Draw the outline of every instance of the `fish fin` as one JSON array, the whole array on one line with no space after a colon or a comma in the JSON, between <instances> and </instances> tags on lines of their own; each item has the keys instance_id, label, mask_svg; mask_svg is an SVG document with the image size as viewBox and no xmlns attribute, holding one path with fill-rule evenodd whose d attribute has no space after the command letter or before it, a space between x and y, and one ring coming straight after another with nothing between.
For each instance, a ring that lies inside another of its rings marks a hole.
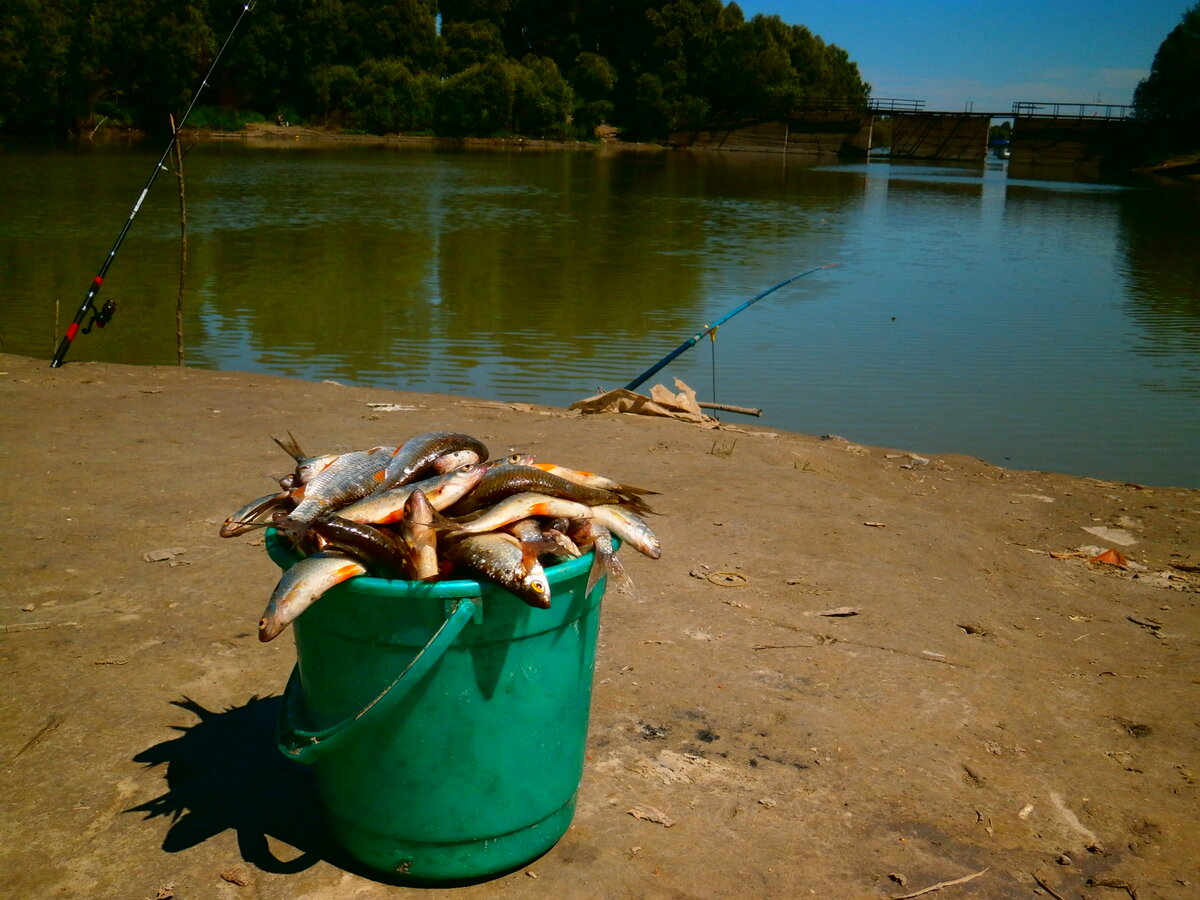
<instances>
[{"instance_id":1,"label":"fish fin","mask_svg":"<svg viewBox=\"0 0 1200 900\"><path fill-rule=\"evenodd\" d=\"M445 531L452 532L460 529L460 523L443 515L434 509L428 526L438 531Z\"/></svg>"},{"instance_id":2,"label":"fish fin","mask_svg":"<svg viewBox=\"0 0 1200 900\"><path fill-rule=\"evenodd\" d=\"M520 541L522 556L522 576L528 575L533 568L538 562L541 554L557 551L561 549L555 541L547 539L540 540Z\"/></svg>"},{"instance_id":3,"label":"fish fin","mask_svg":"<svg viewBox=\"0 0 1200 900\"><path fill-rule=\"evenodd\" d=\"M616 555L609 556L608 586L624 594L635 595L633 583L624 566Z\"/></svg>"},{"instance_id":4,"label":"fish fin","mask_svg":"<svg viewBox=\"0 0 1200 900\"><path fill-rule=\"evenodd\" d=\"M294 436L289 429L287 440L272 436L272 438L282 450L287 453L297 462L305 458L305 455Z\"/></svg>"},{"instance_id":5,"label":"fish fin","mask_svg":"<svg viewBox=\"0 0 1200 900\"><path fill-rule=\"evenodd\" d=\"M606 569L602 555L594 552L593 557L585 590L585 595L590 595L600 579L605 573Z\"/></svg>"}]
</instances>

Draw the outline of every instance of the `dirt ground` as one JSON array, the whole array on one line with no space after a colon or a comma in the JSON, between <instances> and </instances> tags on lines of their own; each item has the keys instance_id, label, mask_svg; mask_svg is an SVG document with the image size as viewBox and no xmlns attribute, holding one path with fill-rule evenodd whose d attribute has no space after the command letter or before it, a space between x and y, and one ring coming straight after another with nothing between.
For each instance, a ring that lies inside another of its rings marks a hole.
<instances>
[{"instance_id":1,"label":"dirt ground","mask_svg":"<svg viewBox=\"0 0 1200 900\"><path fill-rule=\"evenodd\" d=\"M0 558L0 670L1 674L0 895L16 898L442 898L777 898L1189 898L1200 896L1200 608L1200 492L1000 469L966 456L914 457L911 453L748 426L718 430L665 419L606 415L204 370L73 363L52 371L44 361L0 355L0 461L7 509ZM387 881L350 860L325 836L311 778L273 747L274 718L295 651L289 635L261 645L254 628L278 575L257 536L220 539L219 523L291 466L269 437L291 430L311 452L374 446L430 430L461 430L485 439L495 456L515 449L657 490L659 561L621 550L637 592L605 597L585 773L573 826L554 849L515 872L477 885L424 889ZM1110 547L1126 555L1129 569L1088 560ZM670 827L629 814L640 805L663 811Z\"/></svg>"}]
</instances>

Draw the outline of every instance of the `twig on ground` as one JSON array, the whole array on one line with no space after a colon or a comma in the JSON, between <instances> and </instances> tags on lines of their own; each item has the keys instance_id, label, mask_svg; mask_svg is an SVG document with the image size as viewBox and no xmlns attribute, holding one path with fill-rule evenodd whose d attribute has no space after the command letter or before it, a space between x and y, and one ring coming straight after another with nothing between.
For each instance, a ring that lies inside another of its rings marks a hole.
<instances>
[{"instance_id":1,"label":"twig on ground","mask_svg":"<svg viewBox=\"0 0 1200 900\"><path fill-rule=\"evenodd\" d=\"M1032 876L1039 887L1046 891L1055 900L1066 900L1063 896L1057 892L1047 883L1046 878L1040 871L1034 870Z\"/></svg>"},{"instance_id":2,"label":"twig on ground","mask_svg":"<svg viewBox=\"0 0 1200 900\"><path fill-rule=\"evenodd\" d=\"M907 900L953 886L965 883L981 876L989 871L990 867L985 867L984 869L957 879L942 881L911 893L895 896L891 900Z\"/></svg>"}]
</instances>

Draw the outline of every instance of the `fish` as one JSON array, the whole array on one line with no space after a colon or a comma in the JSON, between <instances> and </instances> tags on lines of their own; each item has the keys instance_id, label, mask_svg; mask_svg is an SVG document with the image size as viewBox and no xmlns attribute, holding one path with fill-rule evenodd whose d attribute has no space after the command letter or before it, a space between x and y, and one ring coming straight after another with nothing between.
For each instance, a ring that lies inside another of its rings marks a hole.
<instances>
[{"instance_id":1,"label":"fish","mask_svg":"<svg viewBox=\"0 0 1200 900\"><path fill-rule=\"evenodd\" d=\"M291 540L301 559L281 576L259 623L259 639L269 642L336 584L363 575L428 582L462 574L499 585L533 608L549 608L552 590L546 567L592 552L586 591L590 594L604 583L613 589L632 592L632 583L616 552L618 538L653 560L661 557L661 544L643 516L652 512L643 497L657 492L617 482L597 474L536 462L534 455L516 451L503 458L489 459L486 446L474 437L456 432L426 432L397 445L307 457L290 431L285 439L273 438L294 460L296 468L279 480L279 491L254 499L223 522L221 536L235 536L272 523Z\"/></svg>"},{"instance_id":2,"label":"fish","mask_svg":"<svg viewBox=\"0 0 1200 900\"><path fill-rule=\"evenodd\" d=\"M358 575L366 574L367 570L362 563L339 551L319 551L296 562L285 571L276 586L264 610L258 626L258 635L261 642L270 642L332 587Z\"/></svg>"},{"instance_id":3,"label":"fish","mask_svg":"<svg viewBox=\"0 0 1200 900\"><path fill-rule=\"evenodd\" d=\"M537 518L531 517L516 521L505 527L505 530L523 542L546 542L547 549L543 556L551 557L554 563L581 556L581 551L575 543L560 530L544 527Z\"/></svg>"},{"instance_id":4,"label":"fish","mask_svg":"<svg viewBox=\"0 0 1200 900\"><path fill-rule=\"evenodd\" d=\"M326 468L344 454L332 453L315 456L307 456L301 448L293 434L289 430L287 440L271 437L279 446L295 460L296 465L287 489L298 487L308 482L312 477ZM381 452L391 456L395 451L396 447L383 446L372 448L365 452ZM287 476L280 480L282 486Z\"/></svg>"},{"instance_id":5,"label":"fish","mask_svg":"<svg viewBox=\"0 0 1200 900\"><path fill-rule=\"evenodd\" d=\"M495 530L518 520L532 516L588 518L592 508L577 502L534 492L523 492L515 494L467 519L451 519L441 516L435 517L434 524L448 531L476 534Z\"/></svg>"},{"instance_id":6,"label":"fish","mask_svg":"<svg viewBox=\"0 0 1200 900\"><path fill-rule=\"evenodd\" d=\"M384 577L406 578L412 566L409 546L386 531L330 514L316 518L309 526L309 533L316 536L322 549L332 547L349 554L365 563L370 573Z\"/></svg>"},{"instance_id":7,"label":"fish","mask_svg":"<svg viewBox=\"0 0 1200 900\"><path fill-rule=\"evenodd\" d=\"M593 557L585 590L587 594L591 593L602 577L607 579L607 585L625 593L633 593L632 581L620 560L616 556L611 532L604 526L593 519L575 521L567 535L581 547L590 547Z\"/></svg>"},{"instance_id":8,"label":"fish","mask_svg":"<svg viewBox=\"0 0 1200 900\"><path fill-rule=\"evenodd\" d=\"M476 462L486 460L489 454L485 444L473 437L457 432L427 432L408 439L391 454L387 462L379 489L384 490L404 485L416 480L443 455L463 451L473 451L477 456Z\"/></svg>"},{"instance_id":9,"label":"fish","mask_svg":"<svg viewBox=\"0 0 1200 900\"><path fill-rule=\"evenodd\" d=\"M293 490L292 495L297 502L295 507L281 522L282 528L293 533L302 532L317 517L368 495L382 484L386 467L390 458L384 451L351 451L340 455L298 488Z\"/></svg>"},{"instance_id":10,"label":"fish","mask_svg":"<svg viewBox=\"0 0 1200 900\"><path fill-rule=\"evenodd\" d=\"M635 513L618 505L602 505L590 508L590 517L649 558L658 560L661 555L661 544L646 522Z\"/></svg>"},{"instance_id":11,"label":"fish","mask_svg":"<svg viewBox=\"0 0 1200 900\"><path fill-rule=\"evenodd\" d=\"M400 527L400 535L410 549L409 573L413 581L428 581L436 579L440 573L437 549L437 532L431 525L436 511L422 490L413 490L405 503L404 514Z\"/></svg>"},{"instance_id":12,"label":"fish","mask_svg":"<svg viewBox=\"0 0 1200 900\"><path fill-rule=\"evenodd\" d=\"M489 468L477 486L447 513L452 516L460 516L483 509L517 493L533 492L571 500L588 505L626 502L637 512L649 512L649 507L638 497L627 498L610 490L582 485L536 466L501 464Z\"/></svg>"},{"instance_id":13,"label":"fish","mask_svg":"<svg viewBox=\"0 0 1200 900\"><path fill-rule=\"evenodd\" d=\"M227 518L219 530L219 536L227 538L241 535L256 528L264 527L272 522L275 514L282 510L291 510L292 502L288 490L265 495L250 502Z\"/></svg>"},{"instance_id":14,"label":"fish","mask_svg":"<svg viewBox=\"0 0 1200 900\"><path fill-rule=\"evenodd\" d=\"M541 543L522 542L507 532L489 532L482 534L454 535L442 540L443 551L449 559L501 586L532 607L545 609L551 606L551 589L544 568L537 558L542 549Z\"/></svg>"},{"instance_id":15,"label":"fish","mask_svg":"<svg viewBox=\"0 0 1200 900\"><path fill-rule=\"evenodd\" d=\"M637 487L615 481L604 476L589 472L569 468L550 463L532 463L535 467L585 486L608 490L624 496L651 495L658 495L657 491Z\"/></svg>"},{"instance_id":16,"label":"fish","mask_svg":"<svg viewBox=\"0 0 1200 900\"><path fill-rule=\"evenodd\" d=\"M485 468L477 463L469 463L449 472L406 485L373 493L339 510L338 514L352 521L380 525L397 523L403 519L406 502L414 491L420 490L436 511L446 509L473 489L484 476Z\"/></svg>"}]
</instances>

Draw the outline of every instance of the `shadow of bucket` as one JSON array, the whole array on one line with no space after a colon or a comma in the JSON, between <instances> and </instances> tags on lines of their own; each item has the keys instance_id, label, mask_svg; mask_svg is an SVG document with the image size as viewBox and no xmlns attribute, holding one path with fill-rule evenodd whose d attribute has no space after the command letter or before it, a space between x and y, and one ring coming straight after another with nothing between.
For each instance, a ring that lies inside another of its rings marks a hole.
<instances>
[{"instance_id":1,"label":"shadow of bucket","mask_svg":"<svg viewBox=\"0 0 1200 900\"><path fill-rule=\"evenodd\" d=\"M472 880L510 870L534 859L554 845L571 824L583 768L603 580L586 593L591 553L548 569L552 608L535 609L488 581L454 580L427 584L359 576L333 588L292 624L297 656L281 709L276 743L286 757L311 765L333 837L359 861L390 875L423 880ZM266 542L271 559L284 570L300 558L287 540L268 528Z\"/></svg>"}]
</instances>

